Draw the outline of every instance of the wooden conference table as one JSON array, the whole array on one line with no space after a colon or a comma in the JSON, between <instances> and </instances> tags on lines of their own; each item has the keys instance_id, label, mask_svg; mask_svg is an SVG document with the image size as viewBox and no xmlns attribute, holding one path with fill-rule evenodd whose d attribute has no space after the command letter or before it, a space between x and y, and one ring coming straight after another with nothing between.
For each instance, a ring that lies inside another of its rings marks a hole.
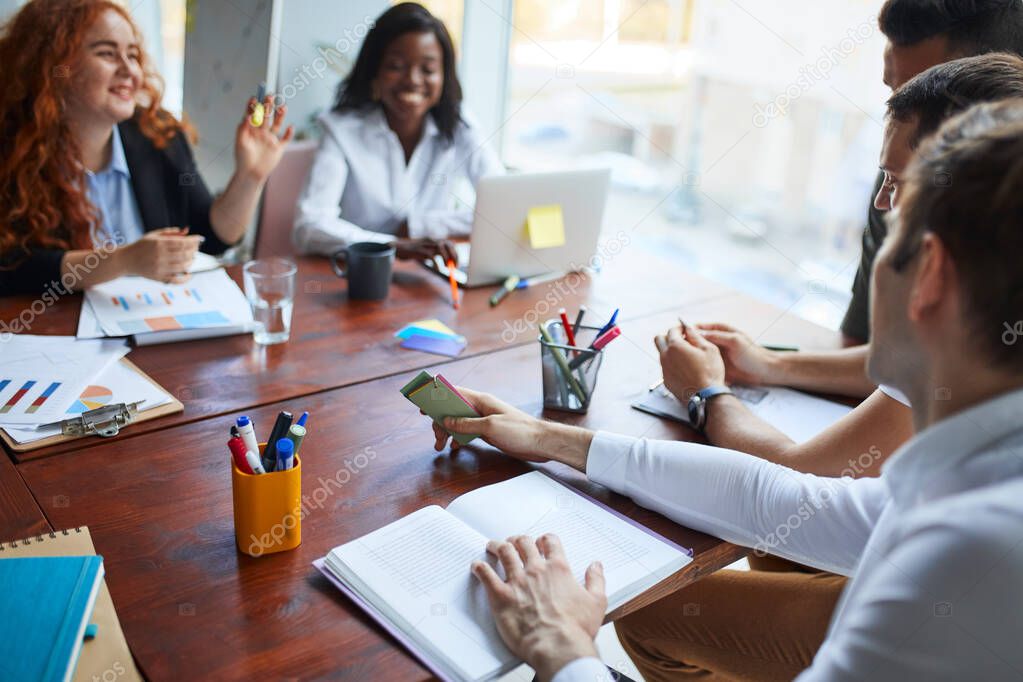
<instances>
[{"instance_id":1,"label":"wooden conference table","mask_svg":"<svg viewBox=\"0 0 1023 682\"><path fill-rule=\"evenodd\" d=\"M539 355L533 330L513 325L586 304L594 319L605 319L620 305L623 336L608 348L590 411L586 416L544 415L553 419L640 436L697 440L692 430L630 409L630 401L660 376L651 338L685 316L687 320L715 319L737 323L762 341L833 348L837 335L712 282L682 273L658 257L638 248L620 253L595 277L576 277L514 293L494 310L486 303L492 289L467 291L460 312L451 309L445 282L412 266L399 265L389 300L381 303L351 303L324 261L301 258L291 342L260 349L244 336L133 349L131 360L184 402L185 413L137 424L112 440L93 439L0 461L0 539L87 524L106 567L106 578L128 641L141 670L151 679L247 678L426 679L429 673L309 565L332 548L429 504L445 505L461 493L529 471L528 467L485 446L471 447L457 456L433 452L430 425L397 391L419 368L442 372L454 383L489 391L533 414L541 414ZM311 412L303 453L303 494L307 501L300 548L255 559L236 551L226 439L232 419L243 411L267 429L280 409ZM543 465L552 474L695 552L693 564L616 612L612 619L644 605L742 557L745 550L674 524L560 465ZM392 334L403 324L426 317L438 317L469 338L469 347L459 359L449 360L398 348ZM73 334L80 300L72 296L33 319L31 333ZM32 302L28 298L0 301L0 321L9 322Z\"/></svg>"}]
</instances>

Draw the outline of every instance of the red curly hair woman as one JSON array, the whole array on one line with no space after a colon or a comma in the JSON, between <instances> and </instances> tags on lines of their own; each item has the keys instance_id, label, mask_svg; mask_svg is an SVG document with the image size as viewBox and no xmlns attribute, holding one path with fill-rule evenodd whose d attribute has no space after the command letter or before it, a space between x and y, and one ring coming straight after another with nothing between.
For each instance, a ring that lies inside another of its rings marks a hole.
<instances>
[{"instance_id":1,"label":"red curly hair woman","mask_svg":"<svg viewBox=\"0 0 1023 682\"><path fill-rule=\"evenodd\" d=\"M218 254L242 239L266 179L279 160L293 133L291 125L280 135L286 108L272 106L272 96L263 103L268 114L260 127L248 122L257 101L251 98L234 140L235 171L222 195L212 198L198 172L182 123L161 107L162 81L149 64L138 29L125 9L107 0L30 0L0 31L0 202L0 294L38 293L48 286L63 290L80 289L124 275L139 275L166 282L183 282L197 249Z\"/></svg>"}]
</instances>

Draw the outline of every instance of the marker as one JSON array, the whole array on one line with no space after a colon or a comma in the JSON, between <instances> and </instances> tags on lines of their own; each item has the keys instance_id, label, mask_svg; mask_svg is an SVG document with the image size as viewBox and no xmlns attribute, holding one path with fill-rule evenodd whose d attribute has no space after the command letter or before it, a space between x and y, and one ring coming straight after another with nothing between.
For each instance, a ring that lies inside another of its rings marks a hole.
<instances>
[{"instance_id":1,"label":"marker","mask_svg":"<svg viewBox=\"0 0 1023 682\"><path fill-rule=\"evenodd\" d=\"M308 411L304 411L297 421L296 425L304 427L309 415Z\"/></svg>"},{"instance_id":2,"label":"marker","mask_svg":"<svg viewBox=\"0 0 1023 682\"><path fill-rule=\"evenodd\" d=\"M574 331L573 327L569 323L566 310L562 308L558 312L569 346L575 347L576 343Z\"/></svg>"},{"instance_id":3,"label":"marker","mask_svg":"<svg viewBox=\"0 0 1023 682\"><path fill-rule=\"evenodd\" d=\"M519 289L523 289L546 282L555 280L565 276L566 272L553 272L545 275L540 275L530 278L520 280L516 288Z\"/></svg>"},{"instance_id":4,"label":"marker","mask_svg":"<svg viewBox=\"0 0 1023 682\"><path fill-rule=\"evenodd\" d=\"M510 275L504 282L501 288L490 297L489 302L491 307L498 305L511 291L517 288L520 281L519 275Z\"/></svg>"},{"instance_id":5,"label":"marker","mask_svg":"<svg viewBox=\"0 0 1023 682\"><path fill-rule=\"evenodd\" d=\"M232 437L227 444L235 464L239 470L245 473L250 474L254 473L249 464L246 458L246 454L247 450L243 440L239 437Z\"/></svg>"},{"instance_id":6,"label":"marker","mask_svg":"<svg viewBox=\"0 0 1023 682\"><path fill-rule=\"evenodd\" d=\"M598 331L596 336L598 337L604 334L608 331L615 326L616 320L620 310L616 308L609 321Z\"/></svg>"},{"instance_id":7,"label":"marker","mask_svg":"<svg viewBox=\"0 0 1023 682\"><path fill-rule=\"evenodd\" d=\"M254 452L258 452L258 441L255 434L254 426L249 417L244 415L237 418L235 425L239 435L244 442L245 448Z\"/></svg>"},{"instance_id":8,"label":"marker","mask_svg":"<svg viewBox=\"0 0 1023 682\"><path fill-rule=\"evenodd\" d=\"M573 333L578 335L586 310L585 306L580 305L579 309L573 328Z\"/></svg>"},{"instance_id":9,"label":"marker","mask_svg":"<svg viewBox=\"0 0 1023 682\"><path fill-rule=\"evenodd\" d=\"M278 439L276 449L278 457L276 471L286 471L292 468L294 463L294 444L287 438Z\"/></svg>"},{"instance_id":10,"label":"marker","mask_svg":"<svg viewBox=\"0 0 1023 682\"><path fill-rule=\"evenodd\" d=\"M263 103L265 97L266 83L260 83L257 92L255 105L249 119L249 123L254 127L259 127L263 125L265 118L265 109Z\"/></svg>"},{"instance_id":11,"label":"marker","mask_svg":"<svg viewBox=\"0 0 1023 682\"><path fill-rule=\"evenodd\" d=\"M276 446L279 440L285 437L292 423L292 413L285 411L281 411L277 417L266 446L263 453L262 460L264 469L269 472L274 471L277 457Z\"/></svg>"},{"instance_id":12,"label":"marker","mask_svg":"<svg viewBox=\"0 0 1023 682\"><path fill-rule=\"evenodd\" d=\"M459 297L458 286L455 277L455 265L453 259L448 259L446 265L447 267L452 297L452 303L455 310L459 310Z\"/></svg>"},{"instance_id":13,"label":"marker","mask_svg":"<svg viewBox=\"0 0 1023 682\"><path fill-rule=\"evenodd\" d=\"M558 366L568 380L569 386L582 405L586 403L585 394L577 381L560 349L556 347L555 342L548 331L541 325L539 328L540 333L546 343L550 346L549 349Z\"/></svg>"},{"instance_id":14,"label":"marker","mask_svg":"<svg viewBox=\"0 0 1023 682\"><path fill-rule=\"evenodd\" d=\"M246 452L245 456L252 473L255 474L265 474L266 471L262 464L258 455L251 450Z\"/></svg>"},{"instance_id":15,"label":"marker","mask_svg":"<svg viewBox=\"0 0 1023 682\"><path fill-rule=\"evenodd\" d=\"M293 424L290 428L286 437L286 440L293 444L293 451L294 455L298 455L303 440L307 432L305 428L298 424ZM278 459L280 459L280 454L278 451Z\"/></svg>"},{"instance_id":16,"label":"marker","mask_svg":"<svg viewBox=\"0 0 1023 682\"><path fill-rule=\"evenodd\" d=\"M595 350L602 350L605 346L616 338L621 334L620 327L615 326L595 339L591 345L591 348Z\"/></svg>"},{"instance_id":17,"label":"marker","mask_svg":"<svg viewBox=\"0 0 1023 682\"><path fill-rule=\"evenodd\" d=\"M796 346L780 345L764 344L762 347L767 350L771 351L780 352L798 352L800 348Z\"/></svg>"}]
</instances>

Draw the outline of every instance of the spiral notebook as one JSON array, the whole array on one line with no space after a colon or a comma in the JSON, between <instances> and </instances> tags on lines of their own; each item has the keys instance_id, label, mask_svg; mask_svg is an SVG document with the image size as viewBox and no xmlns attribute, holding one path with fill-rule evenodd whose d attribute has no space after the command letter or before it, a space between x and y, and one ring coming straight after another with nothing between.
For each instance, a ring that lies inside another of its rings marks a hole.
<instances>
[{"instance_id":1,"label":"spiral notebook","mask_svg":"<svg viewBox=\"0 0 1023 682\"><path fill-rule=\"evenodd\" d=\"M95 679L116 679L120 682L142 681L142 677L135 665L122 630L110 595L104 580L101 584L90 621L98 626L96 636L83 643L73 678L74 682L89 682ZM0 542L0 559L10 558L96 555L88 527L81 527L8 542Z\"/></svg>"}]
</instances>

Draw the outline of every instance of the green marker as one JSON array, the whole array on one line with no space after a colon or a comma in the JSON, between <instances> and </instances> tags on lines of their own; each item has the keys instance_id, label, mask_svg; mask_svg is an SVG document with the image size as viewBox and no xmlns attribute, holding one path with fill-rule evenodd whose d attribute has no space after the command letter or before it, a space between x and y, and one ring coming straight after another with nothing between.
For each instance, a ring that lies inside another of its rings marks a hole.
<instances>
[{"instance_id":1,"label":"green marker","mask_svg":"<svg viewBox=\"0 0 1023 682\"><path fill-rule=\"evenodd\" d=\"M292 442L294 446L293 450L294 456L298 455L303 440L306 434L306 427L294 423L290 428L286 436L286 438Z\"/></svg>"}]
</instances>

